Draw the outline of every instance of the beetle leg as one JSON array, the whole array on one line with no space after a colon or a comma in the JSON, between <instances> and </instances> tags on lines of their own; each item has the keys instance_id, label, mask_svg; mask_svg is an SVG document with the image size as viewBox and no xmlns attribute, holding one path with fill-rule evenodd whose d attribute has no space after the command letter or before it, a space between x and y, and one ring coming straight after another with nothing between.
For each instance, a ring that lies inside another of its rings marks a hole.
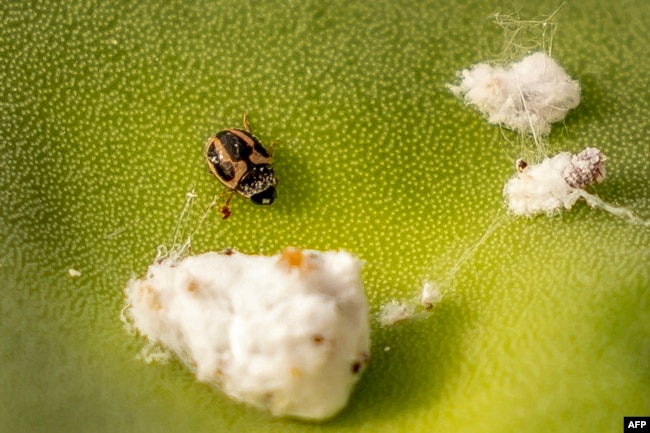
<instances>
[{"instance_id":1,"label":"beetle leg","mask_svg":"<svg viewBox=\"0 0 650 433\"><path fill-rule=\"evenodd\" d=\"M243 117L243 125L246 131L252 134L252 130L250 125L248 121L247 112L244 112Z\"/></svg>"},{"instance_id":2,"label":"beetle leg","mask_svg":"<svg viewBox=\"0 0 650 433\"><path fill-rule=\"evenodd\" d=\"M220 211L222 215L222 219L228 219L231 214L230 207L230 203L234 195L234 191L230 191L227 199L223 206L221 207Z\"/></svg>"},{"instance_id":3,"label":"beetle leg","mask_svg":"<svg viewBox=\"0 0 650 433\"><path fill-rule=\"evenodd\" d=\"M274 153L275 146L279 144L275 139L269 146L267 150L268 151L270 156L272 157Z\"/></svg>"}]
</instances>

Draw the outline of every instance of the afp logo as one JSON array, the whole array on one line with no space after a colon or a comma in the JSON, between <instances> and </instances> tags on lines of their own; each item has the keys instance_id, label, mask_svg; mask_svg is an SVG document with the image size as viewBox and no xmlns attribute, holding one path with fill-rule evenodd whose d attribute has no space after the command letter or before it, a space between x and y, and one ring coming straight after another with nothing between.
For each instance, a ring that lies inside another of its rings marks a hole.
<instances>
[{"instance_id":1,"label":"afp logo","mask_svg":"<svg viewBox=\"0 0 650 433\"><path fill-rule=\"evenodd\" d=\"M624 433L633 432L639 432L637 433L646 432L650 432L650 417L624 417Z\"/></svg>"}]
</instances>

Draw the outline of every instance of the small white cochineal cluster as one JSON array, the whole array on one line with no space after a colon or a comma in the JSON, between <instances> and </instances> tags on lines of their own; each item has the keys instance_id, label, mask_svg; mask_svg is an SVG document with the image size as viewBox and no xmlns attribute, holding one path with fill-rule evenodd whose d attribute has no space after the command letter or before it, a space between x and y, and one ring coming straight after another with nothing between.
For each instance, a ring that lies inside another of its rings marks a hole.
<instances>
[{"instance_id":1,"label":"small white cochineal cluster","mask_svg":"<svg viewBox=\"0 0 650 433\"><path fill-rule=\"evenodd\" d=\"M207 253L178 260L168 259L152 264L144 278L132 281L127 289L128 316L140 333L175 353L195 371L198 380L218 386L233 398L268 409L275 415L317 420L331 417L344 407L369 358L370 342L368 307L360 274L361 263L347 252L318 252L289 248L276 256L259 256L236 253Z\"/></svg>"},{"instance_id":2,"label":"small white cochineal cluster","mask_svg":"<svg viewBox=\"0 0 650 433\"><path fill-rule=\"evenodd\" d=\"M503 125L518 132L545 135L550 132L551 124L563 119L568 111L578 106L580 102L580 84L574 80L549 56L541 52L537 52L528 56L506 68L484 63L477 64L470 69L463 70L460 85L449 87L454 94L463 98L466 104L475 106L485 115L490 123Z\"/></svg>"},{"instance_id":3,"label":"small white cochineal cluster","mask_svg":"<svg viewBox=\"0 0 650 433\"><path fill-rule=\"evenodd\" d=\"M588 148L575 155L565 152L560 153L551 158L544 159L540 164L527 166L519 173L507 182L503 192L508 201L508 205L511 212L517 215L530 216L541 213L551 214L562 209L570 209L580 197L584 198L590 206L601 205L600 201L594 196L584 191L584 187L601 182L606 176L605 164L606 158L597 148Z\"/></svg>"}]
</instances>

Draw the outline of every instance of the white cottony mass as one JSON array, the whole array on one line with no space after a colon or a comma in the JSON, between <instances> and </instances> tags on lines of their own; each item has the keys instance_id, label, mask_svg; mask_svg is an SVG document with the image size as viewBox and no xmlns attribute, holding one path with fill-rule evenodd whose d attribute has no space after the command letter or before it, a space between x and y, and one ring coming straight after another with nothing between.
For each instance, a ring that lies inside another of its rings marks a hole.
<instances>
[{"instance_id":1,"label":"white cottony mass","mask_svg":"<svg viewBox=\"0 0 650 433\"><path fill-rule=\"evenodd\" d=\"M197 379L217 386L233 398L267 409L274 415L316 420L331 417L346 405L351 391L369 360L370 338L368 307L360 274L361 262L347 252L318 252L289 248L274 256L248 255L234 252L205 254L178 259L166 259L151 265L145 277L131 282L127 290L127 315L140 333L174 353L195 371Z\"/></svg>"},{"instance_id":2,"label":"white cottony mass","mask_svg":"<svg viewBox=\"0 0 650 433\"><path fill-rule=\"evenodd\" d=\"M510 129L523 133L538 135L545 135L550 132L551 124L564 119L568 111L578 106L580 102L580 84L574 80L549 56L540 51L523 58L520 62L514 63L507 67L494 66L487 63L481 63L461 71L461 81L457 86L448 86L454 94L463 98L466 104L474 106L487 117L488 121L493 124L501 124Z\"/></svg>"},{"instance_id":3,"label":"white cottony mass","mask_svg":"<svg viewBox=\"0 0 650 433\"><path fill-rule=\"evenodd\" d=\"M530 216L541 213L551 214L563 209L571 209L577 200L582 197L591 206L601 205L599 200L585 191L584 188L590 185L600 183L606 176L605 164L606 158L597 148L588 148L575 155L565 152L560 153L551 158L544 159L541 163L534 165L529 165L506 183L503 193L507 199L510 211L516 215Z\"/></svg>"}]
</instances>

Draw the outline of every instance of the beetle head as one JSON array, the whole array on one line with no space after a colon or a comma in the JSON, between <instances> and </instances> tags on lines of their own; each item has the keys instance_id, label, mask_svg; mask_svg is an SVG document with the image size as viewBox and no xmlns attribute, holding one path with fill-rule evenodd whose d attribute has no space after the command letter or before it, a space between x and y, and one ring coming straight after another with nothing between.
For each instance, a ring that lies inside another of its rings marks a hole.
<instances>
[{"instance_id":1,"label":"beetle head","mask_svg":"<svg viewBox=\"0 0 650 433\"><path fill-rule=\"evenodd\" d=\"M277 195L275 186L271 186L260 193L255 194L250 197L251 201L257 204L262 205L269 205L273 203Z\"/></svg>"}]
</instances>

